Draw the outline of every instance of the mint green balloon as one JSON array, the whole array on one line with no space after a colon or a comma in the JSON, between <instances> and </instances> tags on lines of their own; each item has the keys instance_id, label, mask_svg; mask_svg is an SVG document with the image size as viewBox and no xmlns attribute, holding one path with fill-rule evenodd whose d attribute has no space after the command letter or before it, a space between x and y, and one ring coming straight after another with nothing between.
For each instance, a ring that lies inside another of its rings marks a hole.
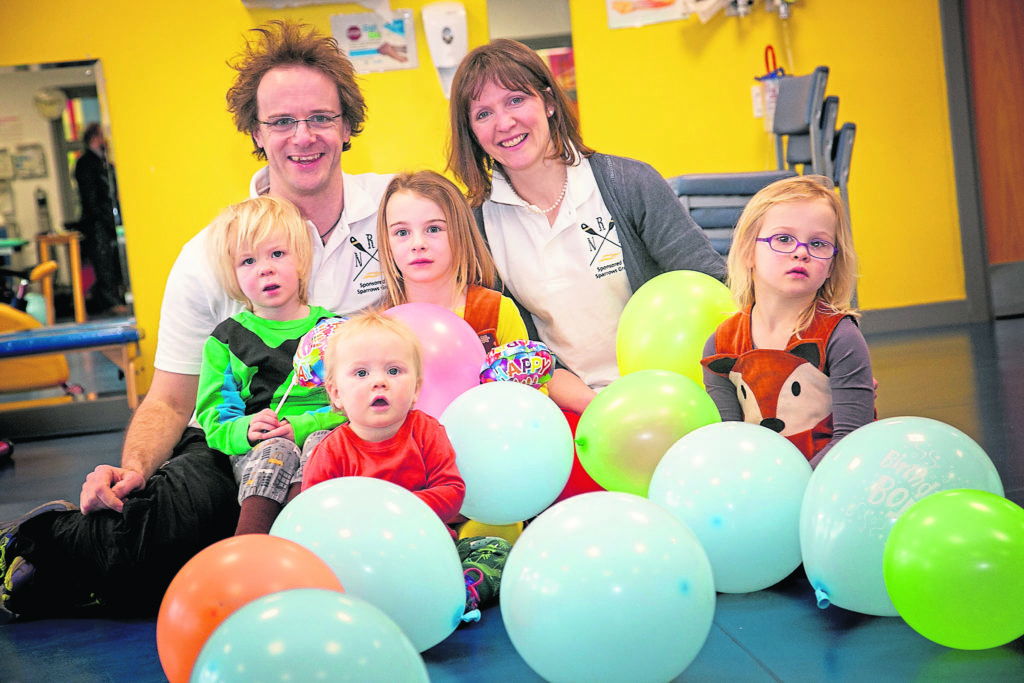
<instances>
[{"instance_id":1,"label":"mint green balloon","mask_svg":"<svg viewBox=\"0 0 1024 683\"><path fill-rule=\"evenodd\" d=\"M305 490L284 507L271 528L272 535L293 541L309 549L327 564L339 579L347 594L367 601L384 611L405 633L418 651L424 651L448 637L460 623L465 606L465 584L460 560L448 528L428 505L413 493L391 482L367 477L347 476L327 480Z\"/></svg>"},{"instance_id":2,"label":"mint green balloon","mask_svg":"<svg viewBox=\"0 0 1024 683\"><path fill-rule=\"evenodd\" d=\"M820 463L811 476L801 509L800 538L804 568L821 606L834 605L870 615L897 616L898 612L888 596L883 575L883 553L887 537L899 517L919 500L943 490L966 488L983 490L1002 496L1004 490L994 465L980 446L960 430L939 421L920 417L899 417L880 420L859 428L839 441Z\"/></svg>"},{"instance_id":3,"label":"mint green balloon","mask_svg":"<svg viewBox=\"0 0 1024 683\"><path fill-rule=\"evenodd\" d=\"M694 532L707 554L713 570L716 591L726 593L746 593L764 589L784 579L800 565L799 525L801 504L812 470L804 455L786 438L767 428L743 422L723 422L705 426L684 436L671 447L658 465L651 480L648 498L673 513Z\"/></svg>"},{"instance_id":4,"label":"mint green balloon","mask_svg":"<svg viewBox=\"0 0 1024 683\"><path fill-rule=\"evenodd\" d=\"M573 464L573 436L564 414L549 397L532 387L508 381L496 381L473 387L454 399L441 415L440 420L456 453L456 464L467 488L461 513L470 519L490 525L506 525L534 517L550 505L566 486Z\"/></svg>"},{"instance_id":5,"label":"mint green balloon","mask_svg":"<svg viewBox=\"0 0 1024 683\"><path fill-rule=\"evenodd\" d=\"M598 393L581 415L576 432L577 456L585 471L606 490L626 492L646 497L653 472L668 449L683 436L697 428L721 421L717 408L703 387L678 373L662 370L643 370L619 378Z\"/></svg>"},{"instance_id":6,"label":"mint green balloon","mask_svg":"<svg viewBox=\"0 0 1024 683\"><path fill-rule=\"evenodd\" d=\"M362 600L337 592L319 589L295 589L272 594L249 603L232 614L213 632L200 652L190 678L191 683L251 683L289 681L375 681L427 683L428 675L422 658L398 626L378 608Z\"/></svg>"},{"instance_id":7,"label":"mint green balloon","mask_svg":"<svg viewBox=\"0 0 1024 683\"><path fill-rule=\"evenodd\" d=\"M663 682L675 679L697 657L711 629L716 600L711 570L706 555L691 530L669 512L642 497L606 491L580 494L552 506L528 525L511 550L501 580L501 616L514 648L532 669L547 681L596 681Z\"/></svg>"}]
</instances>

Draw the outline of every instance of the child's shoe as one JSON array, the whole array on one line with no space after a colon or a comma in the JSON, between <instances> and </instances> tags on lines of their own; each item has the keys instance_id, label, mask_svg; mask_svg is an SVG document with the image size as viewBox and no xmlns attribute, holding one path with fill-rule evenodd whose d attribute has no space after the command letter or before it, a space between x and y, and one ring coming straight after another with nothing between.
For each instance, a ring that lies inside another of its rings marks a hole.
<instances>
[{"instance_id":1,"label":"child's shoe","mask_svg":"<svg viewBox=\"0 0 1024 683\"><path fill-rule=\"evenodd\" d=\"M466 604L464 613L461 618L462 622L479 621L481 617L481 613L479 607L480 597L476 587L481 584L483 580L483 574L479 569L472 567L464 571L464 576L466 588Z\"/></svg>"},{"instance_id":2,"label":"child's shoe","mask_svg":"<svg viewBox=\"0 0 1024 683\"><path fill-rule=\"evenodd\" d=\"M457 549L466 576L467 593L471 584L476 600L475 608L484 607L492 603L498 596L502 572L509 552L512 546L507 540L499 537L469 537L457 541Z\"/></svg>"}]
</instances>

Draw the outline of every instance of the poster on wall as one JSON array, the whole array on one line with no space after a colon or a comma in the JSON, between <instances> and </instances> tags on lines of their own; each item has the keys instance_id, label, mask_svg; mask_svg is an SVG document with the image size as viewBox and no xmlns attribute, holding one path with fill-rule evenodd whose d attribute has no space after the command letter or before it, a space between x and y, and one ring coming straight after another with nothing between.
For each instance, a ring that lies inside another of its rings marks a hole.
<instances>
[{"instance_id":1,"label":"poster on wall","mask_svg":"<svg viewBox=\"0 0 1024 683\"><path fill-rule=\"evenodd\" d=\"M19 116L0 116L0 144L9 144L19 142L23 140L23 130L22 121Z\"/></svg>"},{"instance_id":2,"label":"poster on wall","mask_svg":"<svg viewBox=\"0 0 1024 683\"><path fill-rule=\"evenodd\" d=\"M38 144L17 145L16 152L13 157L13 162L16 178L23 179L43 178L47 176L46 153L43 145Z\"/></svg>"},{"instance_id":3,"label":"poster on wall","mask_svg":"<svg viewBox=\"0 0 1024 683\"><path fill-rule=\"evenodd\" d=\"M330 19L332 33L341 48L349 57L358 73L368 73L418 68L415 28L412 10L400 9L392 11L393 21L386 21L376 13L332 15Z\"/></svg>"},{"instance_id":4,"label":"poster on wall","mask_svg":"<svg viewBox=\"0 0 1024 683\"><path fill-rule=\"evenodd\" d=\"M606 0L609 28L614 29L640 26L657 23L683 19L688 17L687 0Z\"/></svg>"}]
</instances>

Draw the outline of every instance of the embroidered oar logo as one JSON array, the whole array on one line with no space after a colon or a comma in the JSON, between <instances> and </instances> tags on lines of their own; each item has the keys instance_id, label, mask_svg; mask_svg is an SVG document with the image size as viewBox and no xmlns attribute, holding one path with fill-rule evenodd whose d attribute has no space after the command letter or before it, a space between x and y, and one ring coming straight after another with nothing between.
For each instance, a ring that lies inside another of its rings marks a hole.
<instances>
[{"instance_id":1,"label":"embroidered oar logo","mask_svg":"<svg viewBox=\"0 0 1024 683\"><path fill-rule=\"evenodd\" d=\"M350 244L354 246L357 251L370 257L362 266L357 274L356 279L358 279L369 264L375 260L379 261L376 250L371 254L359 241L355 235L349 237ZM357 261L360 260L357 254Z\"/></svg>"},{"instance_id":2,"label":"embroidered oar logo","mask_svg":"<svg viewBox=\"0 0 1024 683\"><path fill-rule=\"evenodd\" d=\"M579 227L587 234L601 239L601 243L596 246L590 265L592 266L600 252L602 246L607 243L621 250L621 246L603 234L599 232L585 223L581 223ZM608 234L614 229L614 221L612 218L609 222ZM600 227L602 220L599 216L597 220Z\"/></svg>"}]
</instances>

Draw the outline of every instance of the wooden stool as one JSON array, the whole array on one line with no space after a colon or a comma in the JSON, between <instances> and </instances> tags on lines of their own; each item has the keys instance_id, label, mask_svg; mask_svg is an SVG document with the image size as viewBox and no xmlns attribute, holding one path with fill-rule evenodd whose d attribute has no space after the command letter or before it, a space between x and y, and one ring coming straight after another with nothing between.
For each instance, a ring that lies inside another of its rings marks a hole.
<instances>
[{"instance_id":1,"label":"wooden stool","mask_svg":"<svg viewBox=\"0 0 1024 683\"><path fill-rule=\"evenodd\" d=\"M68 245L74 306L75 322L80 323L86 322L86 312L82 285L80 243L82 235L74 230L59 234L41 234L36 236L39 262L44 262L50 259L49 252L50 246ZM52 326L55 322L55 315L53 297L53 276L45 278L42 282L42 292L46 305L47 324Z\"/></svg>"}]
</instances>

